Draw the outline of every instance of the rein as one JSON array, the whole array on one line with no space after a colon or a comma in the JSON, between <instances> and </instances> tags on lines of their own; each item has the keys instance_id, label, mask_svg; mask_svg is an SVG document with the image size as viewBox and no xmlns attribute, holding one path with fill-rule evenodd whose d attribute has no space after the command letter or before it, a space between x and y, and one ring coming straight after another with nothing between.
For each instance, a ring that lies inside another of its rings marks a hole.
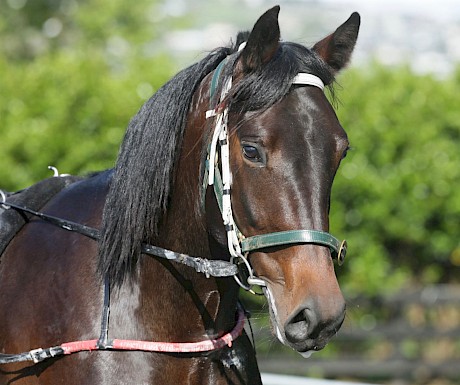
<instances>
[{"instance_id":1,"label":"rein","mask_svg":"<svg viewBox=\"0 0 460 385\"><path fill-rule=\"evenodd\" d=\"M31 361L35 364L54 357L85 351L108 350L121 350L150 352L173 353L196 353L212 351L222 348L227 345L230 349L234 340L240 336L244 328L245 312L239 303L238 308L236 324L233 330L218 338L196 342L177 343L133 340L108 339L109 289L108 281L106 278L104 289L104 309L102 317L101 330L101 334L99 339L69 342L56 346L44 349L40 348L17 354L0 354L0 364L4 364Z\"/></svg>"},{"instance_id":2,"label":"rein","mask_svg":"<svg viewBox=\"0 0 460 385\"><path fill-rule=\"evenodd\" d=\"M232 276L238 273L237 266L227 261L221 260L209 260L205 258L195 257L185 254L176 252L153 245L143 243L141 249L143 253L148 255L162 258L189 266L194 268L197 272L205 274L209 278L210 276L217 277L227 277ZM16 210L30 214L62 229L69 231L78 233L97 241L100 237L100 233L98 229L67 220L42 213L14 203L6 202L6 196L0 189L0 196L2 200L0 204L4 209L8 209L12 208Z\"/></svg>"},{"instance_id":3,"label":"rein","mask_svg":"<svg viewBox=\"0 0 460 385\"><path fill-rule=\"evenodd\" d=\"M179 343L113 339L108 339L110 304L110 282L106 276L104 284L104 291L103 308L101 320L101 330L99 339L69 342L54 347L34 349L30 351L16 354L6 354L0 353L0 364L4 364L28 361L37 363L50 358L84 351L103 350L131 350L151 352L184 353L193 353L213 351L226 346L231 347L234 340L240 336L244 328L245 312L239 303L238 307L236 324L233 330L218 338L196 342ZM207 278L212 277L224 277L233 276L238 273L238 267L230 262L219 260L210 260L203 258L195 257L147 244L142 244L142 252L149 255L163 258L192 267L198 272L205 274ZM99 230L88 226L49 215L6 201L7 194L0 190L0 206L6 210L12 209L35 216L53 225L65 230L78 233L97 241L100 237Z\"/></svg>"}]
</instances>

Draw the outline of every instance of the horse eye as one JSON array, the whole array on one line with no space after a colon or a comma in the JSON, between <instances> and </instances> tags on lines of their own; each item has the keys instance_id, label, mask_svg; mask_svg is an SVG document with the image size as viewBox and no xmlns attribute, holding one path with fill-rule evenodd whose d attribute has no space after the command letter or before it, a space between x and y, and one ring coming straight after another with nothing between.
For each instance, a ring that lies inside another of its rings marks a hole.
<instances>
[{"instance_id":1,"label":"horse eye","mask_svg":"<svg viewBox=\"0 0 460 385\"><path fill-rule=\"evenodd\" d=\"M261 157L257 148L253 146L249 145L243 145L242 150L244 155L248 160L253 161L260 161L261 159Z\"/></svg>"}]
</instances>

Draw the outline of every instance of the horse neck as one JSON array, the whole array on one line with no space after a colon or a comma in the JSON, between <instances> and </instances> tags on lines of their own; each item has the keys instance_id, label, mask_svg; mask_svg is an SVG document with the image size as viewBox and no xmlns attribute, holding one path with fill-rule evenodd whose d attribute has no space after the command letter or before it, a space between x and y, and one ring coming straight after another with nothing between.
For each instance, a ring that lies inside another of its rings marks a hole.
<instances>
[{"instance_id":1,"label":"horse neck","mask_svg":"<svg viewBox=\"0 0 460 385\"><path fill-rule=\"evenodd\" d=\"M203 137L205 129L205 112L208 108L209 100L208 85L210 80L205 78L195 94L190 107L183 139L181 153L177 162L174 186L170 199L166 215L159 228L158 245L165 248L203 258L212 259L216 249L216 245L211 245L207 230L204 209L200 208L201 196L200 185L200 164L202 160ZM190 324L197 324L202 337L203 333L202 326L204 325L208 332L213 329L217 335L234 327L234 319L238 294L238 288L232 278L208 278L203 274L194 272L193 268L172 263L161 263L165 266L167 271L161 275L163 295L170 298L172 303L170 316L175 317L175 309L180 308L182 319L185 313ZM150 287L150 291L158 290L148 275L153 272L142 268L145 278L141 282ZM219 259L224 258L225 254L219 253ZM158 296L158 292L152 294Z\"/></svg>"},{"instance_id":2,"label":"horse neck","mask_svg":"<svg viewBox=\"0 0 460 385\"><path fill-rule=\"evenodd\" d=\"M206 78L195 93L190 106L180 152L175 169L174 185L168 206L167 212L160 226L160 239L166 240L173 250L180 251L192 255L211 258L204 210L201 206L200 175L200 168L202 159L201 153L203 146L203 136L205 128L205 111L208 107L209 99L207 91L208 83Z\"/></svg>"}]
</instances>

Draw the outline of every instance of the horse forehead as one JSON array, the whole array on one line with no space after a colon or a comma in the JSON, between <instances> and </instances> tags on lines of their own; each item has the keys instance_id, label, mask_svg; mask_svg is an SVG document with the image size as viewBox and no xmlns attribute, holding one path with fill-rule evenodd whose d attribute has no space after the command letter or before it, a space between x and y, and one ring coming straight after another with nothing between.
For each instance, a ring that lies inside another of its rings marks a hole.
<instances>
[{"instance_id":1,"label":"horse forehead","mask_svg":"<svg viewBox=\"0 0 460 385\"><path fill-rule=\"evenodd\" d=\"M331 105L322 91L315 87L300 87L293 90L280 101L267 110L257 118L258 122L252 127L257 131L253 134L259 134L277 141L279 146L279 140L286 140L287 144L293 142L300 146L302 142L311 144L314 142L325 145L328 143L332 145L342 144L347 146L348 140L346 133L340 124L334 111Z\"/></svg>"}]
</instances>

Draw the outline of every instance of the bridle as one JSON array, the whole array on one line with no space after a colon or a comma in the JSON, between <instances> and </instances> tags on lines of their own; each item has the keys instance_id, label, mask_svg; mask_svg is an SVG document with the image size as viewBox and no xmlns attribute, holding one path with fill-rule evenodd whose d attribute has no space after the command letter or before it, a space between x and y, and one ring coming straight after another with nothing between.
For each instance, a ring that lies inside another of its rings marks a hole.
<instances>
[{"instance_id":1,"label":"bridle","mask_svg":"<svg viewBox=\"0 0 460 385\"><path fill-rule=\"evenodd\" d=\"M206 119L215 118L215 125L211 141L208 147L203 187L213 186L214 192L221 214L227 237L227 247L231 257L230 261L238 265L243 264L246 268L248 276L245 283L239 275L234 275L236 282L244 289L254 293L251 287L255 285L265 287L265 281L257 277L248 260L248 254L253 251L275 246L298 244L311 244L329 247L333 258L337 259L339 265L342 265L347 251L347 244L345 240L340 241L328 232L308 229L292 230L263 234L247 237L238 229L234 219L231 200L231 193L232 177L230 167L229 150L228 117L229 110L225 100L232 86L232 76L228 76L223 82L219 99L216 108L206 111ZM324 83L318 76L307 73L299 73L293 78L292 85L299 85L313 86L324 90ZM219 64L214 73L211 82L210 96L212 100L219 83L222 70L225 65L226 59Z\"/></svg>"},{"instance_id":2,"label":"bridle","mask_svg":"<svg viewBox=\"0 0 460 385\"><path fill-rule=\"evenodd\" d=\"M265 281L257 277L248 260L248 254L252 251L275 246L298 244L311 244L325 246L329 248L333 257L337 259L340 266L343 262L347 251L347 244L345 240L341 242L329 233L321 230L309 230L305 229L284 231L245 237L235 224L231 200L231 176L228 140L228 109L224 101L232 85L231 75L224 82L217 107L206 112L206 119L215 117L215 126L207 155L203 187L213 186L227 236L227 247L230 254L230 262L222 260L208 260L204 258L195 257L147 244L141 244L143 253L166 259L189 266L209 277L226 277L233 276L241 287L253 293L252 286L266 287ZM50 358L82 351L93 350L133 350L161 352L206 352L228 346L242 333L244 325L244 310L238 305L236 324L232 331L217 339L191 343L172 343L108 339L110 304L110 283L106 277L104 288L104 296L101 326L101 333L99 339L71 342L44 349L41 348L18 354L0 354L0 364L28 361L37 363ZM81 234L95 240L100 238L99 230L91 227L35 211L7 200L8 195L0 190L0 207L6 210L12 209L35 216L63 229ZM292 84L314 86L324 90L324 85L321 79L314 74L300 73L293 79ZM211 97L217 87L226 59L215 69L211 84ZM240 265L246 266L248 277L244 280L239 276ZM55 171L55 177L64 177Z\"/></svg>"}]
</instances>

